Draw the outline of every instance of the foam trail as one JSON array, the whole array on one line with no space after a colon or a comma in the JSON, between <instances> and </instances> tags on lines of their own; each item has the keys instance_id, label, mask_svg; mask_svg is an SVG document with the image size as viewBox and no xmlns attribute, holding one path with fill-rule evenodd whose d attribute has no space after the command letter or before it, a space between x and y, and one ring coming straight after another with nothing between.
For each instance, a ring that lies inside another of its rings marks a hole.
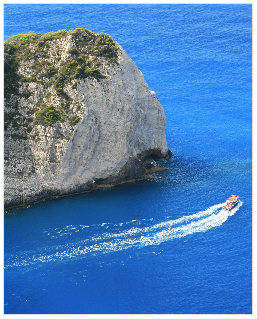
<instances>
[{"instance_id":1,"label":"foam trail","mask_svg":"<svg viewBox=\"0 0 257 319\"><path fill-rule=\"evenodd\" d=\"M174 220L166 220L162 222L148 226L135 227L127 226L129 229L121 230L122 222L120 228L90 237L86 239L80 240L76 237L75 241L69 242L62 245L48 247L43 253L27 252L18 256L13 256L7 259L5 267L24 266L39 263L66 260L72 258L81 258L89 253L106 253L134 248L140 248L152 245L158 245L164 242L183 237L199 232L203 232L222 225L228 218L236 213L242 204L241 200L237 206L230 211L227 211L221 208L225 203L215 205L203 211L188 216L184 216ZM89 226L83 225L78 226L70 225L62 229L55 229L52 231L61 236L66 232L70 235L74 234L77 235L82 232L85 236ZM132 223L136 222L137 226L139 221L133 220ZM118 224L113 224L116 228ZM105 222L99 226L105 225Z\"/></svg>"}]
</instances>

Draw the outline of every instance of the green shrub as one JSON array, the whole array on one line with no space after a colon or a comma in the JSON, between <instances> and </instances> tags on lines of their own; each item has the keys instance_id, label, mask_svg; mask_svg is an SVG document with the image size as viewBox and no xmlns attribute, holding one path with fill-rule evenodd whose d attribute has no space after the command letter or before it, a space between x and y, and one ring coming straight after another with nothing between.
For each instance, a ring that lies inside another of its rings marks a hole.
<instances>
[{"instance_id":1,"label":"green shrub","mask_svg":"<svg viewBox=\"0 0 257 319\"><path fill-rule=\"evenodd\" d=\"M49 87L52 85L53 85L54 81L55 81L55 77L51 77L45 84Z\"/></svg>"},{"instance_id":2,"label":"green shrub","mask_svg":"<svg viewBox=\"0 0 257 319\"><path fill-rule=\"evenodd\" d=\"M32 94L32 92L27 89L25 89L20 95L20 97L25 97L23 98L28 99Z\"/></svg>"},{"instance_id":3,"label":"green shrub","mask_svg":"<svg viewBox=\"0 0 257 319\"><path fill-rule=\"evenodd\" d=\"M31 77L27 77L23 78L24 82L29 82L27 83L33 82L37 82L36 78L37 76L37 74L33 74Z\"/></svg>"},{"instance_id":4,"label":"green shrub","mask_svg":"<svg viewBox=\"0 0 257 319\"><path fill-rule=\"evenodd\" d=\"M51 65L46 68L46 73L47 77L51 78L53 75L57 73L57 71L54 66Z\"/></svg>"},{"instance_id":5,"label":"green shrub","mask_svg":"<svg viewBox=\"0 0 257 319\"><path fill-rule=\"evenodd\" d=\"M75 81L72 85L73 90L74 89L77 89L77 81Z\"/></svg>"},{"instance_id":6,"label":"green shrub","mask_svg":"<svg viewBox=\"0 0 257 319\"><path fill-rule=\"evenodd\" d=\"M44 126L50 126L61 119L61 115L60 115L59 111L55 110L54 106L52 105L51 105L43 108L43 109L36 112L36 124L40 124Z\"/></svg>"},{"instance_id":7,"label":"green shrub","mask_svg":"<svg viewBox=\"0 0 257 319\"><path fill-rule=\"evenodd\" d=\"M65 114L66 113L62 114L60 121L60 122L64 123L65 119L66 121L67 115Z\"/></svg>"},{"instance_id":8,"label":"green shrub","mask_svg":"<svg viewBox=\"0 0 257 319\"><path fill-rule=\"evenodd\" d=\"M27 128L27 132L30 133L32 131L33 127L32 126L28 126Z\"/></svg>"},{"instance_id":9,"label":"green shrub","mask_svg":"<svg viewBox=\"0 0 257 319\"><path fill-rule=\"evenodd\" d=\"M47 92L44 97L45 98L47 99L50 98L51 95L50 92Z\"/></svg>"},{"instance_id":10,"label":"green shrub","mask_svg":"<svg viewBox=\"0 0 257 319\"><path fill-rule=\"evenodd\" d=\"M7 130L11 124L14 129L17 130L19 129L19 123L23 117L22 118L22 114L17 110L12 111L14 112L4 112L4 126L5 130Z\"/></svg>"},{"instance_id":11,"label":"green shrub","mask_svg":"<svg viewBox=\"0 0 257 319\"><path fill-rule=\"evenodd\" d=\"M71 116L70 122L69 122L71 126L73 126L77 124L80 120L80 117L76 115L72 117Z\"/></svg>"},{"instance_id":12,"label":"green shrub","mask_svg":"<svg viewBox=\"0 0 257 319\"><path fill-rule=\"evenodd\" d=\"M18 83L20 80L20 76L17 72L17 71L19 64L15 56L15 50L14 46L8 43L7 42L5 46L5 50L6 56L4 66L4 96L7 100L8 99L10 98L12 94L18 94Z\"/></svg>"}]
</instances>

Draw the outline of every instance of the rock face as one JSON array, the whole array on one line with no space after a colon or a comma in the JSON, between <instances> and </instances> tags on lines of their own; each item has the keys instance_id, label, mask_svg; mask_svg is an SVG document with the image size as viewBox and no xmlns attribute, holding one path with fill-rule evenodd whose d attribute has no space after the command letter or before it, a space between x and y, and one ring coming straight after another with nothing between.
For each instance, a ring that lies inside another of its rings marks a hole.
<instances>
[{"instance_id":1,"label":"rock face","mask_svg":"<svg viewBox=\"0 0 257 319\"><path fill-rule=\"evenodd\" d=\"M152 159L160 160L167 159L172 153L168 150L165 132L166 119L163 108L156 97L155 92L150 91L142 73L119 44L115 42L106 35L94 33L84 29L77 30L43 42L43 51L41 55L27 59L18 56L9 48L18 44L12 41L5 53L6 66L14 56L16 60L18 81L16 92L9 94L7 85L5 103L5 208L36 202L50 196L61 196L90 190L99 187L114 185L128 181L147 178L151 172L159 168L151 164ZM81 51L78 41L84 33L87 41L82 46L89 48L87 35L90 34L91 44L96 43L100 36L107 38L115 55L115 61L108 64L106 54L94 54L89 50L81 56L81 61L95 61L99 69L88 75L85 63L82 76L78 72L73 78L66 80L59 91L57 86L62 70L60 65L74 58L70 51ZM30 42L27 46L31 52L35 52L42 37ZM49 78L45 70L53 65L55 77ZM33 77L38 59L42 67L41 73Z\"/></svg>"}]
</instances>

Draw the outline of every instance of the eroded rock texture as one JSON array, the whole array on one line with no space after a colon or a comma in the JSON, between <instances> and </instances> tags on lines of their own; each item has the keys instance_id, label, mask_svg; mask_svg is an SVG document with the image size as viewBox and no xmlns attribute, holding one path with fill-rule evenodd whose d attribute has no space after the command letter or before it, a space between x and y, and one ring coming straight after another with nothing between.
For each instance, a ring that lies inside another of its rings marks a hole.
<instances>
[{"instance_id":1,"label":"eroded rock texture","mask_svg":"<svg viewBox=\"0 0 257 319\"><path fill-rule=\"evenodd\" d=\"M39 36L26 43L26 51L19 51L22 46L17 46L17 39L10 41L5 52L5 65L6 73L16 61L14 78L16 78L16 86L6 85L5 112L5 208L34 202L50 196L59 196L80 192L107 185L113 185L131 180L147 178L150 172L159 169L151 164L152 159L167 159L171 153L168 149L165 133L166 120L163 108L156 97L156 93L150 90L141 72L120 45L104 34L93 33L84 29L77 29L69 34L64 32L60 36L42 40ZM96 50L91 47L101 40L104 44L98 45Z\"/></svg>"}]
</instances>

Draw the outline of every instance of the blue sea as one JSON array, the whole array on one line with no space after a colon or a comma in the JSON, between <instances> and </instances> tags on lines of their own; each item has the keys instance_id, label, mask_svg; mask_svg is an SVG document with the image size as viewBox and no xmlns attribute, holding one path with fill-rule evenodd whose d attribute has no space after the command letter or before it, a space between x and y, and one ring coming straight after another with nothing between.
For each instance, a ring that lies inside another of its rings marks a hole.
<instances>
[{"instance_id":1,"label":"blue sea","mask_svg":"<svg viewBox=\"0 0 257 319\"><path fill-rule=\"evenodd\" d=\"M167 4L161 5L69 4L6 4L4 8L4 39L13 35L32 31L44 33L63 29L70 30L81 27L111 35L124 49L142 72L150 89L154 90L164 108L167 120L166 133L169 148L173 153L172 158L157 164L167 167L166 171L155 174L156 179L127 184L79 195L47 201L8 212L4 217L4 313L10 314L252 314L252 6L219 4L207 5L183 5ZM222 205L231 194L239 195L240 203L229 213L221 209Z\"/></svg>"}]
</instances>

